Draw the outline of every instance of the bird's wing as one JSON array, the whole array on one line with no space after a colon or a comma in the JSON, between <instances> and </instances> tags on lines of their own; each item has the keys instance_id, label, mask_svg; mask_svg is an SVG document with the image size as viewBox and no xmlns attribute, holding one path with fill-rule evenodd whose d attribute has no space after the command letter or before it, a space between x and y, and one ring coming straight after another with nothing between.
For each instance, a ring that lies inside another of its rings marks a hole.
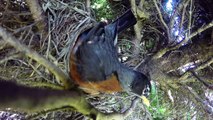
<instances>
[{"instance_id":1,"label":"bird's wing","mask_svg":"<svg viewBox=\"0 0 213 120\"><path fill-rule=\"evenodd\" d=\"M100 25L98 25L91 29L86 38L85 42L83 42L81 46L79 46L77 53L76 53L79 64L79 68L81 71L82 75L84 78L84 80L93 81L101 81L105 80L115 72L116 72L116 68L117 66L116 64L118 60L117 53L116 49L113 42L117 33L116 28L116 24L110 26L104 27Z\"/></svg>"},{"instance_id":2,"label":"bird's wing","mask_svg":"<svg viewBox=\"0 0 213 120\"><path fill-rule=\"evenodd\" d=\"M118 58L117 51L115 45L116 37L118 33L125 29L126 29L136 23L136 20L131 10L129 10L112 23L111 23L107 25L105 24L107 23L101 22L97 25L96 25L91 29L86 31L79 36L79 40L78 41L79 45L75 45L74 48L74 53L70 56L76 57L75 64L71 61L71 65L75 66L76 67L71 67L76 69L79 74L84 80L93 81L98 81L107 79L107 78L113 74L113 72L116 72L118 65ZM73 59L72 57L71 60Z\"/></svg>"},{"instance_id":3,"label":"bird's wing","mask_svg":"<svg viewBox=\"0 0 213 120\"><path fill-rule=\"evenodd\" d=\"M116 19L113 23L117 23L117 32L119 33L136 24L137 21L134 15L131 10L132 9L128 9L126 12Z\"/></svg>"}]
</instances>

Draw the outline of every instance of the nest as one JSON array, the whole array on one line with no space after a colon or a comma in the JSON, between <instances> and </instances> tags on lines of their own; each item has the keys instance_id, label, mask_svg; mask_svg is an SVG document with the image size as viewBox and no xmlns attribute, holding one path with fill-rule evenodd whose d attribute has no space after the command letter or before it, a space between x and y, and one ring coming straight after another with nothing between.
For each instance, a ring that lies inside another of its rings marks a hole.
<instances>
[{"instance_id":1,"label":"nest","mask_svg":"<svg viewBox=\"0 0 213 120\"><path fill-rule=\"evenodd\" d=\"M7 18L3 16L4 18L1 23L4 27L9 29L20 41L22 43L26 45L37 52L41 55L46 57L50 62L52 62L66 72L69 71L67 62L69 57L69 52L75 41L77 36L87 27L96 21L90 16L88 12L87 12L83 3L75 1L67 3L62 2L58 1L47 1L42 3L43 8L44 12L47 17L47 30L39 31L36 26L38 23L32 22L31 19L32 15L31 14L24 16L25 20L22 25L17 22L12 22L12 16ZM22 53L17 51L2 40L0 40L1 47L0 52L1 57L0 64L3 69L0 70L0 77L7 80L15 79L17 82L25 84L29 83L28 86L32 82L39 82L37 81L56 83L55 79L51 73L45 68L31 59L24 57ZM23 18L22 18L18 21L23 21ZM9 20L13 23L8 23ZM21 3L25 6L27 4ZM30 11L23 11L28 13Z\"/></svg>"}]
</instances>

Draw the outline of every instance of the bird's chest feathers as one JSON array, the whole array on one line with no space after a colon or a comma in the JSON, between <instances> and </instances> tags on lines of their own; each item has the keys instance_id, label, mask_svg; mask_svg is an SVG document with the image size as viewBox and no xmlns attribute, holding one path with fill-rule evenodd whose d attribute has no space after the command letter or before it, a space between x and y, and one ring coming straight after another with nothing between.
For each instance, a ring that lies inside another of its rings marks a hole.
<instances>
[{"instance_id":1,"label":"bird's chest feathers","mask_svg":"<svg viewBox=\"0 0 213 120\"><path fill-rule=\"evenodd\" d=\"M123 90L118 80L117 81L117 77L113 74L106 80L105 80L97 82L87 82L81 83L81 88L88 93L93 94L98 94L99 92L106 93L110 93L119 92Z\"/></svg>"}]
</instances>

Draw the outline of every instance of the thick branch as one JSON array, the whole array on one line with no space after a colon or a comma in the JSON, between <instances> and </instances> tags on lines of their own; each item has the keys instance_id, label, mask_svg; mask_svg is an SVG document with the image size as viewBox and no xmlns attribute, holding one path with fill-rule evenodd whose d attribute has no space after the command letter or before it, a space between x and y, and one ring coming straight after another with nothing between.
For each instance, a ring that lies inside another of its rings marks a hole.
<instances>
[{"instance_id":1,"label":"thick branch","mask_svg":"<svg viewBox=\"0 0 213 120\"><path fill-rule=\"evenodd\" d=\"M91 110L90 106L88 104L80 93L73 91L69 91L51 90L39 88L32 88L18 85L12 82L4 81L5 80L0 80L0 93L1 97L0 102L0 109L7 108L12 108L16 110L19 110L30 113L35 112L41 111L45 109L51 109L64 106L70 106L74 108L85 115L89 114Z\"/></svg>"},{"instance_id":2,"label":"thick branch","mask_svg":"<svg viewBox=\"0 0 213 120\"><path fill-rule=\"evenodd\" d=\"M134 43L134 47L133 52L134 56L137 56L138 55L140 51L139 47L141 39L141 27L140 29L141 25L140 21L136 21L138 22L134 25L135 38ZM135 16L137 17L137 7L135 1L136 0L130 0L132 10Z\"/></svg>"},{"instance_id":3,"label":"thick branch","mask_svg":"<svg viewBox=\"0 0 213 120\"><path fill-rule=\"evenodd\" d=\"M62 83L65 89L67 89L71 87L70 85L71 85L70 83L69 76L54 64L50 62L42 56L40 55L36 52L32 50L25 45L20 43L13 35L12 37L12 34L7 32L4 28L0 27L0 35L3 39L4 40L19 51L22 52L27 56L36 61L47 68L51 73L53 73L58 81L58 83Z\"/></svg>"},{"instance_id":4,"label":"thick branch","mask_svg":"<svg viewBox=\"0 0 213 120\"><path fill-rule=\"evenodd\" d=\"M10 108L16 110L18 110L24 112L31 113L40 112L44 110L48 111L49 110L53 110L57 108L62 108L66 106L72 108L78 112L82 113L84 115L88 116L92 115L92 114L96 116L96 120L111 120L124 119L124 115L115 113L113 114L109 114L107 115L99 112L90 106L85 99L85 96L79 92L75 91L69 91L51 90L39 88L32 88L24 86L18 85L12 82L6 81L0 79L0 93L1 97L0 102L0 109Z\"/></svg>"}]
</instances>

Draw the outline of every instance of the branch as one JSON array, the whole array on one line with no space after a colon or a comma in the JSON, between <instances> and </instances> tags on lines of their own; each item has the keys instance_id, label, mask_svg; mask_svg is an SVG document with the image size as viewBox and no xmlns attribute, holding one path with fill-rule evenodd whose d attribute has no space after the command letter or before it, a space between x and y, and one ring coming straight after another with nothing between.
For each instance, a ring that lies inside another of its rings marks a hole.
<instances>
[{"instance_id":1,"label":"branch","mask_svg":"<svg viewBox=\"0 0 213 120\"><path fill-rule=\"evenodd\" d=\"M198 76L194 71L190 71L193 76L199 81L205 85L206 87L212 90L213 90L213 85L210 85L204 81L199 77Z\"/></svg>"},{"instance_id":2,"label":"branch","mask_svg":"<svg viewBox=\"0 0 213 120\"><path fill-rule=\"evenodd\" d=\"M169 29L171 30L174 26L176 19L175 19L183 8L183 12L182 13L185 13L184 10L185 7L189 5L188 4L189 0L185 1L187 0L182 1L184 2L179 3L179 4L175 10L175 11L171 18L170 19L171 21L170 22ZM184 14L183 14L181 18L181 20L184 19ZM181 29L181 28L180 27L180 29Z\"/></svg>"},{"instance_id":3,"label":"branch","mask_svg":"<svg viewBox=\"0 0 213 120\"><path fill-rule=\"evenodd\" d=\"M186 38L179 43L173 47L169 48L165 48L161 50L156 54L152 57L156 59L157 59L161 57L167 52L177 49L182 46L182 45L187 43L190 39L194 37L200 33L212 27L213 27L213 21L211 22L205 26L200 28L199 29L188 36L186 36Z\"/></svg>"},{"instance_id":4,"label":"branch","mask_svg":"<svg viewBox=\"0 0 213 120\"><path fill-rule=\"evenodd\" d=\"M91 10L90 11L91 1L90 0L86 0L86 7L87 11L89 14L90 16Z\"/></svg>"},{"instance_id":5,"label":"branch","mask_svg":"<svg viewBox=\"0 0 213 120\"><path fill-rule=\"evenodd\" d=\"M190 87L188 86L186 87L191 94L190 95L196 99L200 104L200 105L203 109L204 110L208 113L212 115L213 113L213 111L210 106L208 102L203 100L196 92L197 91L195 91ZM196 101L195 104L197 104Z\"/></svg>"},{"instance_id":6,"label":"branch","mask_svg":"<svg viewBox=\"0 0 213 120\"><path fill-rule=\"evenodd\" d=\"M15 84L14 82L4 81L5 80L0 80L0 93L1 97L0 102L0 109L11 108L16 110L20 110L23 112L32 113L37 112L48 109L52 109L64 106L70 106L74 108L79 112L80 112L85 115L87 115L91 114L91 110L92 111L98 112L94 110L93 110L90 105L86 102L83 95L78 92L74 91L69 91L51 90L39 88L32 88Z\"/></svg>"},{"instance_id":7,"label":"branch","mask_svg":"<svg viewBox=\"0 0 213 120\"><path fill-rule=\"evenodd\" d=\"M69 76L54 64L50 62L45 58L37 53L37 52L32 50L25 45L20 43L11 33L7 32L4 28L0 27L0 36L2 36L3 40L4 40L19 51L22 52L23 52L23 54L29 57L42 65L48 69L56 78L57 81L58 79L58 83L62 83L65 89L69 89L71 87L70 80Z\"/></svg>"},{"instance_id":8,"label":"branch","mask_svg":"<svg viewBox=\"0 0 213 120\"><path fill-rule=\"evenodd\" d=\"M14 54L7 57L2 58L4 59L0 59L0 64L1 64L10 60L11 60L22 57L22 54Z\"/></svg>"},{"instance_id":9,"label":"branch","mask_svg":"<svg viewBox=\"0 0 213 120\"><path fill-rule=\"evenodd\" d=\"M81 92L75 91L71 91L51 90L39 88L32 88L15 84L14 82L9 81L5 81L0 79L0 93L1 97L0 102L0 109L10 108L10 109L14 110L18 110L22 112L31 113L41 112L44 111L44 112L53 111L57 109L62 109L65 107L69 107L76 111L81 113L86 116L91 117L89 116L94 115L95 118L96 116L96 120L111 120L124 119L125 115L116 113L110 114L105 114L101 113L93 108L91 107L93 106L89 105L85 98L85 97Z\"/></svg>"},{"instance_id":10,"label":"branch","mask_svg":"<svg viewBox=\"0 0 213 120\"><path fill-rule=\"evenodd\" d=\"M212 27L213 27L213 21L211 22L205 26L200 28L199 29L188 36L186 36L186 38L177 45L176 46L172 48L172 50L177 49L182 46L182 45L187 43L188 41L189 40L202 32Z\"/></svg>"},{"instance_id":11,"label":"branch","mask_svg":"<svg viewBox=\"0 0 213 120\"><path fill-rule=\"evenodd\" d=\"M194 1L190 0L190 3L189 14L188 27L188 33L186 34L190 35L191 34L192 20L192 12L193 14L192 8L193 2Z\"/></svg>"},{"instance_id":12,"label":"branch","mask_svg":"<svg viewBox=\"0 0 213 120\"><path fill-rule=\"evenodd\" d=\"M184 21L185 19L186 9L188 5L188 2L191 0L188 0L183 6L182 12L180 26L179 24L179 29L182 29L183 27Z\"/></svg>"},{"instance_id":13,"label":"branch","mask_svg":"<svg viewBox=\"0 0 213 120\"><path fill-rule=\"evenodd\" d=\"M140 46L141 36L141 22L137 20L137 22L134 26L135 37L134 41L134 45L133 52L134 56L138 56L140 52L140 48L139 50ZM131 8L136 18L138 19L137 10L138 9L136 4L135 1L136 0L130 0Z\"/></svg>"},{"instance_id":14,"label":"branch","mask_svg":"<svg viewBox=\"0 0 213 120\"><path fill-rule=\"evenodd\" d=\"M185 74L181 76L178 81L182 81L180 82L182 83L186 82L182 80L185 80L190 76L194 74L190 71L196 72L207 67L208 66L213 63L213 58L210 58L209 60L197 67L187 71L188 72L183 73ZM212 87L213 85L208 85L206 86L210 89L212 89ZM197 76L196 74L195 78ZM200 79L201 78L197 79L200 80ZM202 84L204 82L203 80Z\"/></svg>"},{"instance_id":15,"label":"branch","mask_svg":"<svg viewBox=\"0 0 213 120\"><path fill-rule=\"evenodd\" d=\"M171 39L170 34L170 30L168 26L164 20L162 15L161 12L161 11L157 4L156 0L153 0L154 4L156 8L161 21L163 25L166 29L169 41L170 41L170 37Z\"/></svg>"}]
</instances>

